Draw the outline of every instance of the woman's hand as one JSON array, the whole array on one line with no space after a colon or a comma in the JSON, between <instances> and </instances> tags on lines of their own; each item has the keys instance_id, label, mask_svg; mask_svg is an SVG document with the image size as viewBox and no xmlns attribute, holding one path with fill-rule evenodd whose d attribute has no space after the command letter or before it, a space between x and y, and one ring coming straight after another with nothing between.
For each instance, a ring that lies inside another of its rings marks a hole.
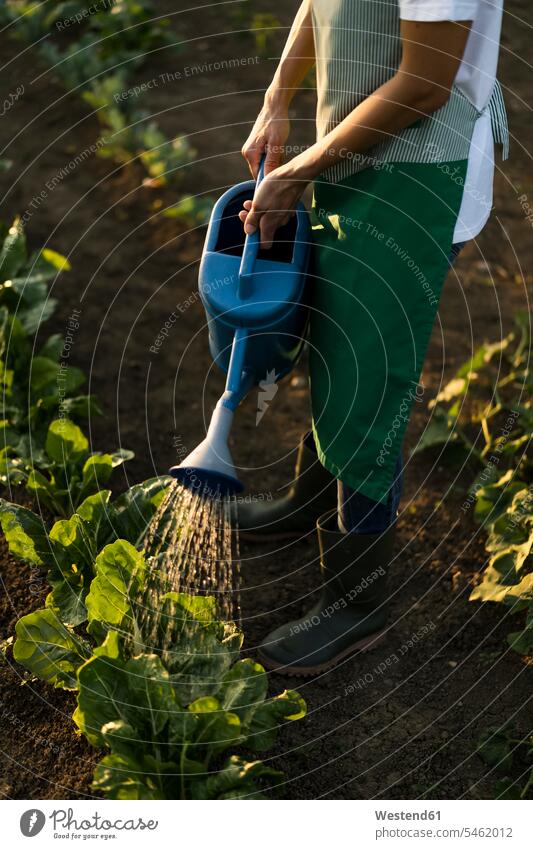
<instances>
[{"instance_id":1,"label":"woman's hand","mask_svg":"<svg viewBox=\"0 0 533 849\"><path fill-rule=\"evenodd\" d=\"M247 162L254 179L257 178L261 157L266 152L265 175L270 173L282 164L284 145L289 135L290 129L290 123L288 115L288 105L279 98L267 94L264 105L256 120L251 132L242 149L242 154Z\"/></svg>"},{"instance_id":2,"label":"woman's hand","mask_svg":"<svg viewBox=\"0 0 533 849\"><path fill-rule=\"evenodd\" d=\"M281 227L288 222L307 185L316 175L320 169L309 152L301 154L289 162L277 168L265 177L256 192L252 201L246 201L239 217L243 223L246 235L252 233L259 227L261 238L261 247L267 249L271 247L275 233Z\"/></svg>"},{"instance_id":3,"label":"woman's hand","mask_svg":"<svg viewBox=\"0 0 533 849\"><path fill-rule=\"evenodd\" d=\"M288 111L290 103L309 70L315 64L313 25L310 0L302 0L293 22L275 74L265 96L264 105L249 136L242 149L242 153L248 164L254 178L256 179L262 154L266 152L265 174L268 174L283 164L283 149L289 134L289 124Z\"/></svg>"}]
</instances>

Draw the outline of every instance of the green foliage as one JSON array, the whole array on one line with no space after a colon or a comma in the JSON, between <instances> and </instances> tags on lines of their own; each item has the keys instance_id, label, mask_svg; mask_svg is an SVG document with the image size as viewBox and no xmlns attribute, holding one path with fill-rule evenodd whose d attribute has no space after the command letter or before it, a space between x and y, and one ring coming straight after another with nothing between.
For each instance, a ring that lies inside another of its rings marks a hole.
<instances>
[{"instance_id":1,"label":"green foliage","mask_svg":"<svg viewBox=\"0 0 533 849\"><path fill-rule=\"evenodd\" d=\"M134 627L132 616L133 600L140 591L143 584L145 569L144 557L126 540L118 540L104 548L97 557L95 563L96 576L92 582L86 601L88 620L88 630L92 635L105 637L110 629L134 633Z\"/></svg>"},{"instance_id":2,"label":"green foliage","mask_svg":"<svg viewBox=\"0 0 533 849\"><path fill-rule=\"evenodd\" d=\"M33 336L41 324L51 316L57 302L48 295L49 284L63 271L71 269L67 259L55 251L47 248L30 256L27 252L25 232L18 218L10 228L0 228L0 376L2 384L2 395L0 415L0 482L16 484L26 480L32 468L48 464L44 444L49 423L60 412L66 417L78 418L100 412L93 398L77 394L86 378L80 370L63 362L63 337L54 334L36 352Z\"/></svg>"},{"instance_id":3,"label":"green foliage","mask_svg":"<svg viewBox=\"0 0 533 849\"><path fill-rule=\"evenodd\" d=\"M494 465L509 466L515 456L520 457L520 462L527 463L523 450L533 431L533 408L531 404L531 376L528 366L528 352L530 346L528 316L519 312L515 318L517 330L498 342L483 344L428 405L432 413L430 422L416 448L414 454L434 447L461 450L461 463L466 452L470 460L484 471ZM510 420L512 426L510 432L507 425Z\"/></svg>"},{"instance_id":4,"label":"green foliage","mask_svg":"<svg viewBox=\"0 0 533 849\"><path fill-rule=\"evenodd\" d=\"M18 217L3 236L0 252L0 306L6 308L17 319L24 331L29 334L35 333L39 325L51 316L56 306L56 300L48 295L48 285L62 271L71 270L67 259L54 251L44 250L29 256L27 251L25 231ZM7 347L8 340L4 337L2 346Z\"/></svg>"},{"instance_id":5,"label":"green foliage","mask_svg":"<svg viewBox=\"0 0 533 849\"><path fill-rule=\"evenodd\" d=\"M473 457L481 469L462 508L474 507L474 517L487 533L485 546L489 557L488 565L470 596L470 601L503 604L511 613L522 614L522 628L507 635L508 645L520 655L529 655L533 649L533 474L528 449L533 431L532 384L529 366L530 337L529 316L523 313L516 315L517 331L499 343L482 346L433 401L434 418L418 450L433 445L459 445ZM533 736L516 739L507 723L500 727L486 731L478 747L478 753L491 769L502 776L493 790L497 798L524 799L533 796L533 770L530 765L533 752ZM492 362L496 354L499 360L496 366Z\"/></svg>"},{"instance_id":6,"label":"green foliage","mask_svg":"<svg viewBox=\"0 0 533 849\"><path fill-rule=\"evenodd\" d=\"M110 505L106 515L106 542L121 538L127 540L137 548L141 545L148 525L151 519L172 479L168 476L158 476L134 485L116 498Z\"/></svg>"},{"instance_id":7,"label":"green foliage","mask_svg":"<svg viewBox=\"0 0 533 849\"><path fill-rule=\"evenodd\" d=\"M168 139L144 109L138 107L139 93L129 96L128 82L147 57L159 48L170 46L175 50L179 49L177 40L170 30L170 20L157 16L153 4L136 0L116 0L112 3L102 3L90 9L78 2L60 2L30 3L19 0L7 0L3 16L12 25L19 36L30 43L38 42L41 55L61 78L68 89L78 90L89 105L96 111L103 133L97 144L97 155L125 164L135 159L142 164L151 180L161 186L169 180L179 180L184 166L194 159L195 153L185 138ZM192 218L202 218L204 207L191 211ZM58 34L65 32L69 35L68 45ZM189 198L189 207L195 202Z\"/></svg>"},{"instance_id":8,"label":"green foliage","mask_svg":"<svg viewBox=\"0 0 533 849\"><path fill-rule=\"evenodd\" d=\"M505 352L505 368L499 373L494 385L493 399L484 410L481 420L486 443L483 455L487 465L471 489L476 498L475 517L488 533L486 548L490 556L488 565L479 584L471 594L471 601L496 602L506 605L513 613L524 612L524 628L508 635L509 645L520 654L528 654L533 648L533 471L528 451L533 431L533 407L531 401L532 382L529 367L530 333L528 316L520 313L516 318L519 334L508 337L508 344L500 349ZM489 419L499 422L499 429L489 428ZM487 346L491 353L500 346ZM493 473L486 475L487 468Z\"/></svg>"},{"instance_id":9,"label":"green foliage","mask_svg":"<svg viewBox=\"0 0 533 849\"><path fill-rule=\"evenodd\" d=\"M250 24L250 30L254 36L255 44L258 54L264 58L268 57L276 42L277 31L281 28L281 21L272 13L257 13L253 15Z\"/></svg>"},{"instance_id":10,"label":"green foliage","mask_svg":"<svg viewBox=\"0 0 533 849\"><path fill-rule=\"evenodd\" d=\"M533 756L533 736L528 735L520 739L516 738L508 724L500 727L488 729L481 738L477 751L481 758L493 771L501 776L494 789L496 798L509 799L533 799L533 768L530 763ZM518 773L520 777L515 780L512 775ZM523 763L529 764L524 772Z\"/></svg>"},{"instance_id":11,"label":"green foliage","mask_svg":"<svg viewBox=\"0 0 533 849\"><path fill-rule=\"evenodd\" d=\"M68 689L77 689L76 672L79 667L90 655L90 648L86 643L61 621L52 609L42 609L23 617L17 623L16 630L17 638L14 648L14 658L35 676L57 687Z\"/></svg>"},{"instance_id":12,"label":"green foliage","mask_svg":"<svg viewBox=\"0 0 533 849\"><path fill-rule=\"evenodd\" d=\"M186 195L181 200L167 208L162 213L163 217L173 218L185 224L190 227L202 226L208 222L213 206L213 201L209 198L199 198Z\"/></svg>"},{"instance_id":13,"label":"green foliage","mask_svg":"<svg viewBox=\"0 0 533 849\"><path fill-rule=\"evenodd\" d=\"M507 636L509 646L519 654L528 655L533 649L533 473L528 449L533 431L532 381L529 366L529 353L531 345L529 316L524 312L515 316L516 331L498 342L481 346L430 404L431 420L416 449L417 453L432 447L448 451L448 460L453 460L452 448L463 462L466 455L477 467L477 475L462 508L466 511L474 504L474 517L487 533L485 546L490 560L470 598L472 602L497 603L522 616L522 627ZM504 775L495 788L496 796L504 798L530 798L533 785L533 770L528 769L526 783L509 778L518 756L529 760L533 752L533 738L514 740L508 726L486 732L478 748L479 754L490 767Z\"/></svg>"},{"instance_id":14,"label":"green foliage","mask_svg":"<svg viewBox=\"0 0 533 849\"><path fill-rule=\"evenodd\" d=\"M10 551L16 558L28 563L38 566L43 566L50 562L50 556L51 546L45 524L41 517L25 507L0 499L0 520L3 532Z\"/></svg>"},{"instance_id":15,"label":"green foliage","mask_svg":"<svg viewBox=\"0 0 533 849\"><path fill-rule=\"evenodd\" d=\"M98 147L98 156L126 164L135 159L143 165L150 179L157 181L157 185L163 185L169 180L180 178L183 167L194 160L195 152L184 138L168 139L155 122L151 120L147 112L137 106L138 98L127 96L127 79L122 71L93 80L88 88L83 92L83 97L96 112L103 131Z\"/></svg>"},{"instance_id":16,"label":"green foliage","mask_svg":"<svg viewBox=\"0 0 533 849\"><path fill-rule=\"evenodd\" d=\"M194 160L196 153L190 146L186 139L182 138L168 139L153 120L141 126L138 147L140 151L140 160L144 166L149 176L163 185L168 179L181 177L181 171L185 165Z\"/></svg>"},{"instance_id":17,"label":"green foliage","mask_svg":"<svg viewBox=\"0 0 533 849\"><path fill-rule=\"evenodd\" d=\"M242 636L235 629L216 620L213 599L174 595L172 602L173 618L178 625L170 640L173 649L160 655L138 651L134 633L135 611L131 601L135 581L142 581L143 571L130 549L127 585L128 591L109 605L104 591L93 594L97 620L114 618L119 621L121 654L111 660L95 655L78 670L79 692L75 721L94 746L108 746L110 752L97 767L93 787L114 798L262 798L263 780L279 777L279 773L269 770L257 761L248 762L234 756L221 763L222 754L237 746L252 751L265 750L274 742L279 724L305 716L305 704L296 692L286 691L274 699L266 699L267 679L264 669L253 661L236 659ZM117 567L117 558L109 552L106 558L106 580L116 587L124 586L124 563ZM205 658L213 655L216 659L206 669Z\"/></svg>"},{"instance_id":18,"label":"green foliage","mask_svg":"<svg viewBox=\"0 0 533 849\"><path fill-rule=\"evenodd\" d=\"M109 749L95 770L93 789L112 799L197 799L264 798L264 790L282 776L261 762L229 753L236 748L253 753L266 750L274 744L279 725L302 718L306 710L304 700L294 691L285 691L274 698L267 698L267 675L260 665L249 659L238 659L242 635L233 625L216 620L214 599L172 593L167 597L164 618L168 648L149 653L142 644L137 618L143 607L141 599L147 570L142 554L124 539L105 546L87 572L94 575L85 602L88 616L87 639L80 638L63 620L63 612L55 607L37 611L19 620L13 656L32 674L58 687L78 690L78 704L73 719L92 745ZM72 520L49 535L67 548L84 546Z\"/></svg>"},{"instance_id":19,"label":"green foliage","mask_svg":"<svg viewBox=\"0 0 533 849\"><path fill-rule=\"evenodd\" d=\"M482 579L470 596L472 601L504 603L513 612L526 611L524 629L508 634L509 645L520 654L528 654L533 648L533 484L522 480L510 470L496 482L478 490L475 514L488 533L486 548L490 555L489 563L483 574Z\"/></svg>"},{"instance_id":20,"label":"green foliage","mask_svg":"<svg viewBox=\"0 0 533 849\"><path fill-rule=\"evenodd\" d=\"M533 433L532 379L529 368L530 332L528 315L520 312L515 318L517 330L498 343L482 345L429 405L433 412L432 419L417 448L459 446L473 458L480 469L463 506L465 510L475 503L474 516L488 533L486 548L489 555L489 564L470 598L474 601L503 603L514 612L525 612L524 629L509 634L508 640L512 648L522 654L529 653L533 647L533 470L527 450Z\"/></svg>"},{"instance_id":21,"label":"green foliage","mask_svg":"<svg viewBox=\"0 0 533 849\"><path fill-rule=\"evenodd\" d=\"M63 58L64 67L58 70L73 88L90 78L92 67L103 68L130 63L133 69L140 66L148 53L163 45L172 43L172 38L168 30L170 20L156 17L153 5L147 1L141 3L136 0L119 0L98 3L89 8L85 2L48 0L40 3L23 0L6 0L2 18L13 23L20 38L32 43L40 40L44 37L64 32L78 38L61 56L55 44L51 45L47 38L40 50L47 59ZM51 53L51 47L58 53Z\"/></svg>"},{"instance_id":22,"label":"green foliage","mask_svg":"<svg viewBox=\"0 0 533 849\"><path fill-rule=\"evenodd\" d=\"M44 448L45 459L40 462L41 470L31 469L26 482L26 488L34 494L40 504L44 505L56 515L69 517L87 496L99 491L108 481L114 468L135 456L132 452L122 448L112 454L89 453L88 440L78 426L68 419L53 420L49 426Z\"/></svg>"},{"instance_id":23,"label":"green foliage","mask_svg":"<svg viewBox=\"0 0 533 849\"><path fill-rule=\"evenodd\" d=\"M48 571L47 578L52 589L47 599L47 606L56 611L62 622L72 626L84 623L87 619L86 597L95 574L95 564L102 549L122 535L126 536L125 546L130 542L138 546L169 479L165 476L137 484L112 502L109 491L102 490L86 498L70 518L57 520L49 531L41 517L24 507L0 499L0 521L10 552L17 558Z\"/></svg>"},{"instance_id":24,"label":"green foliage","mask_svg":"<svg viewBox=\"0 0 533 849\"><path fill-rule=\"evenodd\" d=\"M134 67L140 66L145 60L147 55L162 46L175 44L176 39L169 30L171 20L159 16L154 5L146 0L116 0L106 12L94 16L91 21L91 27L97 39L97 50L100 58L104 60L110 57L116 65L127 62Z\"/></svg>"}]
</instances>

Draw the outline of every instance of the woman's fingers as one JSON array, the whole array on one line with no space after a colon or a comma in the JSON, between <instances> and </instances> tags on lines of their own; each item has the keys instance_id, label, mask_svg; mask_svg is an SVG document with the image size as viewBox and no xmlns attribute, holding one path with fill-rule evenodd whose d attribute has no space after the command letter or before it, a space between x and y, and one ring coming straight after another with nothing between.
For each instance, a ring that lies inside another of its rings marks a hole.
<instances>
[{"instance_id":1,"label":"woman's fingers","mask_svg":"<svg viewBox=\"0 0 533 849\"><path fill-rule=\"evenodd\" d=\"M263 249L267 249L271 248L273 243L276 232L288 222L292 214L285 212L281 213L275 212L263 214L260 220L261 246Z\"/></svg>"},{"instance_id":2,"label":"woman's fingers","mask_svg":"<svg viewBox=\"0 0 533 849\"><path fill-rule=\"evenodd\" d=\"M248 200L243 203L243 209L239 212L238 216L241 222L245 222L249 212L252 207L252 200Z\"/></svg>"},{"instance_id":3,"label":"woman's fingers","mask_svg":"<svg viewBox=\"0 0 533 849\"><path fill-rule=\"evenodd\" d=\"M250 211L246 215L244 222L244 232L248 235L254 232L258 228L262 213L252 207Z\"/></svg>"},{"instance_id":4,"label":"woman's fingers","mask_svg":"<svg viewBox=\"0 0 533 849\"><path fill-rule=\"evenodd\" d=\"M261 247L267 249L271 247L277 230L288 222L294 213L294 211L282 212L263 212L256 210L250 212L249 208L241 210L239 214L239 218L244 225L245 234L253 233L259 225L261 240ZM246 203L251 207L251 201Z\"/></svg>"},{"instance_id":5,"label":"woman's fingers","mask_svg":"<svg viewBox=\"0 0 533 849\"><path fill-rule=\"evenodd\" d=\"M256 180L258 174L261 157L265 149L265 140L262 138L253 139L253 142L246 142L241 152L247 163L252 175Z\"/></svg>"},{"instance_id":6,"label":"woman's fingers","mask_svg":"<svg viewBox=\"0 0 533 849\"><path fill-rule=\"evenodd\" d=\"M273 214L264 214L260 221L260 238L261 248L265 249L269 249L272 245L275 233L278 227L277 223L273 222Z\"/></svg>"},{"instance_id":7,"label":"woman's fingers","mask_svg":"<svg viewBox=\"0 0 533 849\"><path fill-rule=\"evenodd\" d=\"M247 163L255 180L257 177L262 156L265 155L265 175L269 174L283 164L283 141L261 136L255 139L251 142L247 141L243 147L241 152Z\"/></svg>"},{"instance_id":8,"label":"woman's fingers","mask_svg":"<svg viewBox=\"0 0 533 849\"><path fill-rule=\"evenodd\" d=\"M280 166L283 160L283 149L282 145L275 142L268 142L266 146L265 168L264 170L265 176Z\"/></svg>"},{"instance_id":9,"label":"woman's fingers","mask_svg":"<svg viewBox=\"0 0 533 849\"><path fill-rule=\"evenodd\" d=\"M252 208L250 211L243 210L239 213L239 217L244 225L244 230L247 235L255 232L259 226L260 232L261 247L266 249L271 247L275 233L280 225L279 216L277 213L259 211Z\"/></svg>"}]
</instances>

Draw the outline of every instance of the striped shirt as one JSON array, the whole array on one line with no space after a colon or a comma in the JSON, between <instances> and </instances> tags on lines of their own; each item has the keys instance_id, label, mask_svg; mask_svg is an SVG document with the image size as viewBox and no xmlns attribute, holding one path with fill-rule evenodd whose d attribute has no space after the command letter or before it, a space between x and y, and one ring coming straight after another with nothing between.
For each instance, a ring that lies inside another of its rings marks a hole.
<instances>
[{"instance_id":1,"label":"striped shirt","mask_svg":"<svg viewBox=\"0 0 533 849\"><path fill-rule=\"evenodd\" d=\"M317 136L322 138L347 116L354 108L395 74L401 61L400 10L398 0L311 0L315 43L318 99L317 112ZM504 105L499 85L495 80L491 96L481 110L454 83L447 103L430 115L419 120L390 138L376 145L366 155L349 153L335 165L325 171L322 178L335 183L368 166L379 167L382 162L397 162L442 163L468 159L474 125L484 112L490 114L495 142L503 143L506 156L508 132Z\"/></svg>"}]
</instances>

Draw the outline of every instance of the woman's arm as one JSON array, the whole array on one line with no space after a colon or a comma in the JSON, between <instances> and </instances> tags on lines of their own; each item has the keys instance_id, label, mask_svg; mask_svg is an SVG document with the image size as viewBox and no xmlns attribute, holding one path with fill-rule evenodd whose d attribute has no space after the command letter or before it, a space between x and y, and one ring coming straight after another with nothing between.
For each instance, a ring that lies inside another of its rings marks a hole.
<instances>
[{"instance_id":1,"label":"woman's arm","mask_svg":"<svg viewBox=\"0 0 533 849\"><path fill-rule=\"evenodd\" d=\"M307 151L301 174L303 176L307 167L311 179L343 158L343 151L362 152L379 142L385 140L416 121L434 112L446 103L464 51L470 28L470 22L421 22L401 21L402 61L396 74L363 102L328 134Z\"/></svg>"},{"instance_id":2,"label":"woman's arm","mask_svg":"<svg viewBox=\"0 0 533 849\"><path fill-rule=\"evenodd\" d=\"M265 173L268 174L283 163L283 146L289 134L290 127L288 115L289 106L297 90L315 61L313 32L310 5L310 0L303 0L295 18L277 69L273 79L265 95L264 105L242 150L243 155L247 161L253 176L257 176L261 155L266 151Z\"/></svg>"},{"instance_id":3,"label":"woman's arm","mask_svg":"<svg viewBox=\"0 0 533 849\"><path fill-rule=\"evenodd\" d=\"M248 234L260 226L262 246L267 247L271 245L275 231L287 221L307 184L322 172L343 158L347 152L363 153L379 142L394 135L417 120L430 114L446 103L462 57L470 29L470 22L414 22L401 20L402 61L396 74L360 104L326 136L289 162L278 168L263 181L252 203L248 202L240 216Z\"/></svg>"}]
</instances>

